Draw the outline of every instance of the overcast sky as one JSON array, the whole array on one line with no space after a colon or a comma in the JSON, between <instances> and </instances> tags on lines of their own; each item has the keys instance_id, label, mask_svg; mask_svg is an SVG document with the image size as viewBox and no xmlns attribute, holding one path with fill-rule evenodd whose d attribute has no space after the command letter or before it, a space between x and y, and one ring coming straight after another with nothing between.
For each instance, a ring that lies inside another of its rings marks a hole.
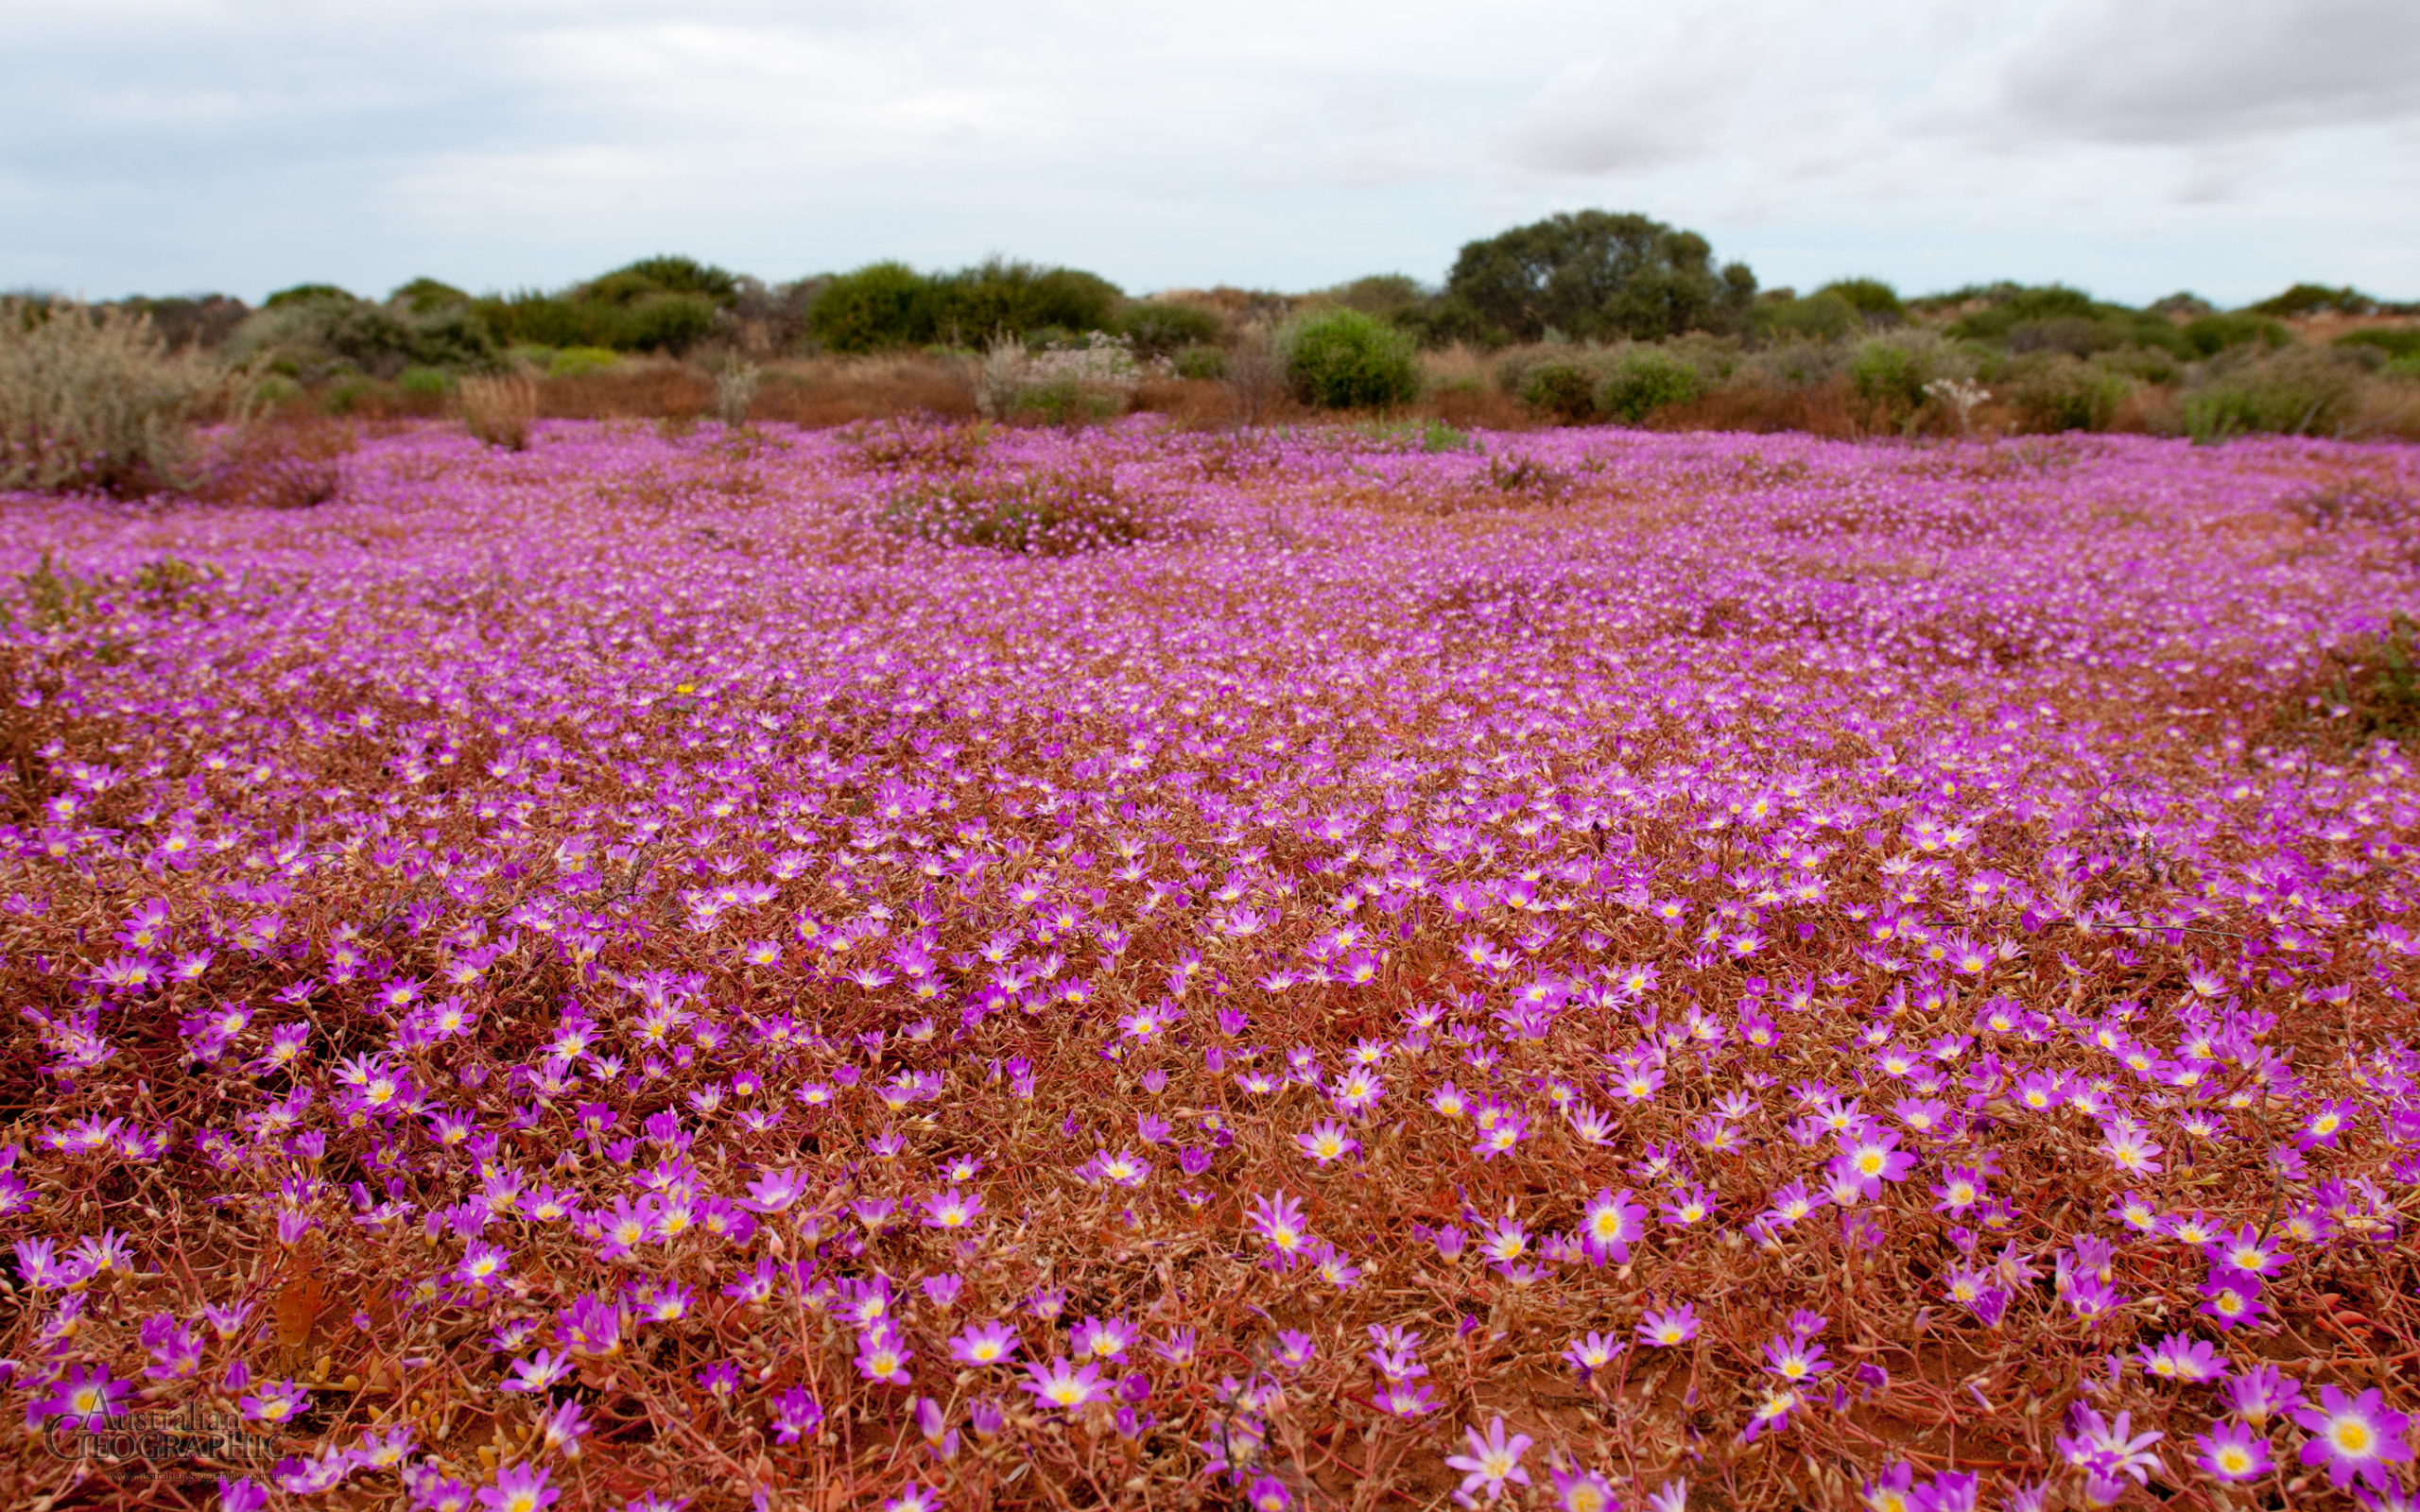
<instances>
[{"instance_id":1,"label":"overcast sky","mask_svg":"<svg viewBox=\"0 0 2420 1512\"><path fill-rule=\"evenodd\" d=\"M1338 3L1262 0L1170 7L948 0L905 5L631 0L3 0L9 45L0 55L0 284L111 296L222 289L248 298L307 280L379 294L420 273L475 289L560 284L653 251L682 251L776 281L890 257L951 267L994 252L1090 267L1134 292L1223 283L1300 290L1384 270L1440 280L1460 244L1560 209L1637 210L1701 232L1772 286L1872 273L1911 293L2001 278L2062 280L2136 303L2183 288L2236 304L2308 279L2420 300L2420 4L2412 0L1668 0Z\"/></svg>"}]
</instances>

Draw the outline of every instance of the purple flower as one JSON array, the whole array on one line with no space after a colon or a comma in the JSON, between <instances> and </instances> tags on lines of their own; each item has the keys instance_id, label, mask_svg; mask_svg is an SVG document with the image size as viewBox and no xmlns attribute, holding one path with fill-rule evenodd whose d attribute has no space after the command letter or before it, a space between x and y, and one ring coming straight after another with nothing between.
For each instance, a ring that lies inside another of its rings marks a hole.
<instances>
[{"instance_id":1,"label":"purple flower","mask_svg":"<svg viewBox=\"0 0 2420 1512\"><path fill-rule=\"evenodd\" d=\"M1456 1498L1468 1506L1472 1492L1483 1488L1490 1503L1501 1496L1508 1483L1528 1486L1531 1478L1519 1463L1532 1440L1525 1435L1514 1435L1507 1441L1503 1418L1499 1415L1492 1421L1484 1437L1476 1428L1465 1429L1469 1453L1447 1456L1445 1464L1450 1469L1464 1472Z\"/></svg>"},{"instance_id":2,"label":"purple flower","mask_svg":"<svg viewBox=\"0 0 2420 1512\"><path fill-rule=\"evenodd\" d=\"M2408 1416L2384 1407L2380 1391L2373 1387L2351 1399L2332 1384L2323 1384L2317 1405L2294 1409L2292 1419L2313 1435L2301 1448L2299 1459L2306 1466L2325 1466L2331 1484L2342 1490L2357 1479L2382 1491L2394 1487L2395 1480L2385 1465L2411 1458L2412 1452L2405 1436L2410 1421Z\"/></svg>"},{"instance_id":3,"label":"purple flower","mask_svg":"<svg viewBox=\"0 0 2420 1512\"><path fill-rule=\"evenodd\" d=\"M2196 1437L2196 1464L2209 1474L2226 1482L2241 1482L2267 1474L2272 1469L2271 1446L2267 1438L2248 1424L2221 1422L2214 1424L2209 1434Z\"/></svg>"},{"instance_id":4,"label":"purple flower","mask_svg":"<svg viewBox=\"0 0 2420 1512\"><path fill-rule=\"evenodd\" d=\"M803 1386L792 1386L776 1398L770 1409L769 1419L778 1442L786 1445L798 1443L802 1436L814 1434L821 1428L824 1416L822 1408Z\"/></svg>"},{"instance_id":5,"label":"purple flower","mask_svg":"<svg viewBox=\"0 0 2420 1512\"><path fill-rule=\"evenodd\" d=\"M545 1468L507 1465L499 1469L493 1485L480 1488L477 1493L478 1502L493 1512L541 1512L560 1499L562 1491L548 1486L549 1472Z\"/></svg>"},{"instance_id":6,"label":"purple flower","mask_svg":"<svg viewBox=\"0 0 2420 1512\"><path fill-rule=\"evenodd\" d=\"M1021 1384L1040 1404L1073 1411L1108 1395L1101 1383L1098 1367L1088 1364L1078 1366L1060 1356L1052 1359L1047 1366L1028 1365L1027 1368L1028 1380Z\"/></svg>"}]
</instances>

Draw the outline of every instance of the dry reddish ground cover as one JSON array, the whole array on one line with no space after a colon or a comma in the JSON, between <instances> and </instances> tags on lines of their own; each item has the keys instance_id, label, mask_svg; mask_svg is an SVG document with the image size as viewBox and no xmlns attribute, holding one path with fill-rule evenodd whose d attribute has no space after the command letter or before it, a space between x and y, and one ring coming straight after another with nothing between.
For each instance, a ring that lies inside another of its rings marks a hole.
<instances>
[{"instance_id":1,"label":"dry reddish ground cover","mask_svg":"<svg viewBox=\"0 0 2420 1512\"><path fill-rule=\"evenodd\" d=\"M0 979L11 1021L0 1063L0 1374L26 1428L4 1471L11 1505L604 1507L1648 1505L1668 1508L2401 1505L2415 1376L2412 852L2420 799L2406 754L2420 472L2408 453L2295 442L2200 450L2128 438L1859 449L1805 438L1548 432L1430 456L1346 432L1189 435L1146 417L1077 435L903 425L820 434L544 421L519 455L425 427L249 463L212 503L0 500ZM236 1418L269 1444L148 1462L112 1452L112 1427L182 1409Z\"/></svg>"}]
</instances>

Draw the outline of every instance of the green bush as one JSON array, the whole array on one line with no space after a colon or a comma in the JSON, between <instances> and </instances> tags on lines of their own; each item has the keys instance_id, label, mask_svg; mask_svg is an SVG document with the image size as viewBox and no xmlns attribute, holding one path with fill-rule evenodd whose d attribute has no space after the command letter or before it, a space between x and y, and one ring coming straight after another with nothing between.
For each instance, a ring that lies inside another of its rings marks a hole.
<instances>
[{"instance_id":1,"label":"green bush","mask_svg":"<svg viewBox=\"0 0 2420 1512\"><path fill-rule=\"evenodd\" d=\"M1867 338L1857 348L1846 368L1858 396L1877 409L1888 423L1910 430L1927 404L1927 386L1942 380L1971 380L1979 367L1970 352L1929 332L1912 329Z\"/></svg>"},{"instance_id":2,"label":"green bush","mask_svg":"<svg viewBox=\"0 0 2420 1512\"><path fill-rule=\"evenodd\" d=\"M1420 378L1414 339L1403 331L1358 311L1342 307L1296 320L1280 334L1279 346L1288 382L1298 396L1323 408L1339 409L1384 406L1409 403L1419 395Z\"/></svg>"},{"instance_id":3,"label":"green bush","mask_svg":"<svg viewBox=\"0 0 2420 1512\"><path fill-rule=\"evenodd\" d=\"M2333 287L2299 282L2280 294L2248 307L2250 313L2273 317L2297 318L2324 312L2352 315L2365 315L2373 312L2377 304L2374 299L2350 286Z\"/></svg>"},{"instance_id":4,"label":"green bush","mask_svg":"<svg viewBox=\"0 0 2420 1512\"><path fill-rule=\"evenodd\" d=\"M1852 302L1835 292L1823 292L1807 298L1769 301L1755 305L1750 321L1755 332L1769 338L1826 341L1844 340L1866 330L1865 317Z\"/></svg>"},{"instance_id":5,"label":"green bush","mask_svg":"<svg viewBox=\"0 0 2420 1512\"><path fill-rule=\"evenodd\" d=\"M2063 352L2033 359L2018 367L2007 387L2020 421L2029 429L2040 432L2098 431L2107 429L2129 390L2125 378Z\"/></svg>"},{"instance_id":6,"label":"green bush","mask_svg":"<svg viewBox=\"0 0 2420 1512\"><path fill-rule=\"evenodd\" d=\"M456 376L442 369L424 367L406 369L396 379L396 387L404 392L418 395L442 395L451 391L457 384Z\"/></svg>"},{"instance_id":7,"label":"green bush","mask_svg":"<svg viewBox=\"0 0 2420 1512\"><path fill-rule=\"evenodd\" d=\"M1694 330L1732 330L1745 322L1756 289L1754 274L1741 263L1716 268L1705 239L1640 215L1584 211L1562 214L1462 246L1447 280L1446 294L1515 340L1539 340L1550 330L1579 340L1655 339Z\"/></svg>"},{"instance_id":8,"label":"green bush","mask_svg":"<svg viewBox=\"0 0 2420 1512\"><path fill-rule=\"evenodd\" d=\"M2390 358L2408 358L2420 356L2420 329L2369 329L2351 333L2335 338L2334 345L2347 348L2371 347L2386 352Z\"/></svg>"},{"instance_id":9,"label":"green bush","mask_svg":"<svg viewBox=\"0 0 2420 1512\"><path fill-rule=\"evenodd\" d=\"M98 490L124 493L189 487L199 478L190 428L229 401L230 378L189 350L173 355L145 316L61 301L0 299L0 490Z\"/></svg>"},{"instance_id":10,"label":"green bush","mask_svg":"<svg viewBox=\"0 0 2420 1512\"><path fill-rule=\"evenodd\" d=\"M417 309L406 300L382 306L321 285L284 291L234 331L224 351L235 362L256 361L315 384L350 371L389 379L412 367L487 371L500 363L498 346L488 321L472 306L431 301L426 309Z\"/></svg>"},{"instance_id":11,"label":"green bush","mask_svg":"<svg viewBox=\"0 0 2420 1512\"><path fill-rule=\"evenodd\" d=\"M1892 285L1878 279L1854 278L1828 283L1817 290L1812 299L1835 298L1849 305L1860 315L1889 324L1896 324L1906 318L1906 306Z\"/></svg>"},{"instance_id":12,"label":"green bush","mask_svg":"<svg viewBox=\"0 0 2420 1512\"><path fill-rule=\"evenodd\" d=\"M1595 396L1598 410L1630 424L1637 424L1655 409L1694 400L1704 393L1708 386L1696 366L1678 353L1659 347L1637 345L1619 352Z\"/></svg>"},{"instance_id":13,"label":"green bush","mask_svg":"<svg viewBox=\"0 0 2420 1512\"><path fill-rule=\"evenodd\" d=\"M353 301L356 298L339 286L324 284L302 284L274 292L268 296L261 307L265 310L281 308L286 305L320 300Z\"/></svg>"},{"instance_id":14,"label":"green bush","mask_svg":"<svg viewBox=\"0 0 2420 1512\"><path fill-rule=\"evenodd\" d=\"M1181 378L1215 380L1224 378L1227 369L1226 353L1217 346L1201 344L1183 347L1175 352L1170 359L1171 369Z\"/></svg>"},{"instance_id":15,"label":"green bush","mask_svg":"<svg viewBox=\"0 0 2420 1512\"><path fill-rule=\"evenodd\" d=\"M842 353L861 353L930 341L930 306L926 280L907 265L893 261L873 264L831 279L809 311L809 331L827 350Z\"/></svg>"},{"instance_id":16,"label":"green bush","mask_svg":"<svg viewBox=\"0 0 2420 1512\"><path fill-rule=\"evenodd\" d=\"M1546 361L1528 369L1516 394L1530 408L1573 424L1584 424L1596 418L1598 388L1602 376L1598 368L1581 360L1561 359Z\"/></svg>"},{"instance_id":17,"label":"green bush","mask_svg":"<svg viewBox=\"0 0 2420 1512\"><path fill-rule=\"evenodd\" d=\"M2194 353L2206 358L2236 347L2260 343L2273 348L2290 345L2293 339L2290 330L2274 320L2238 315L2209 314L2193 318L2181 328L2181 335Z\"/></svg>"},{"instance_id":18,"label":"green bush","mask_svg":"<svg viewBox=\"0 0 2420 1512\"><path fill-rule=\"evenodd\" d=\"M1214 346L1223 332L1223 323L1215 313L1197 306L1150 301L1130 303L1116 318L1114 333L1126 337L1138 356L1156 357L1197 347Z\"/></svg>"},{"instance_id":19,"label":"green bush","mask_svg":"<svg viewBox=\"0 0 2420 1512\"><path fill-rule=\"evenodd\" d=\"M462 290L435 279L424 276L412 280L393 290L388 298L388 304L400 306L417 315L426 315L446 309L471 306L472 297Z\"/></svg>"},{"instance_id":20,"label":"green bush","mask_svg":"<svg viewBox=\"0 0 2420 1512\"><path fill-rule=\"evenodd\" d=\"M596 347L570 347L554 352L545 364L547 377L573 377L609 369L619 360L619 354L609 348Z\"/></svg>"},{"instance_id":21,"label":"green bush","mask_svg":"<svg viewBox=\"0 0 2420 1512\"><path fill-rule=\"evenodd\" d=\"M2199 444L2213 444L2237 435L2260 433L2326 435L2350 422L2360 410L2362 364L2349 352L2298 346L2266 353L2243 349L2207 365L2199 383L2186 392L2181 406L2186 431Z\"/></svg>"}]
</instances>

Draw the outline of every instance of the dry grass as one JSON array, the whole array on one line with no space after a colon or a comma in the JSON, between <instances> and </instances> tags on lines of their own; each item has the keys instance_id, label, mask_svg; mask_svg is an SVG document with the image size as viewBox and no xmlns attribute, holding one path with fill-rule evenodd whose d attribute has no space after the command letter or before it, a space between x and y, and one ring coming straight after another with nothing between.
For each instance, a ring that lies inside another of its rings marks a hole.
<instances>
[{"instance_id":1,"label":"dry grass","mask_svg":"<svg viewBox=\"0 0 2420 1512\"><path fill-rule=\"evenodd\" d=\"M477 377L463 380L457 398L468 432L484 443L513 451L527 450L531 426L538 414L538 386L534 380L523 376Z\"/></svg>"}]
</instances>

